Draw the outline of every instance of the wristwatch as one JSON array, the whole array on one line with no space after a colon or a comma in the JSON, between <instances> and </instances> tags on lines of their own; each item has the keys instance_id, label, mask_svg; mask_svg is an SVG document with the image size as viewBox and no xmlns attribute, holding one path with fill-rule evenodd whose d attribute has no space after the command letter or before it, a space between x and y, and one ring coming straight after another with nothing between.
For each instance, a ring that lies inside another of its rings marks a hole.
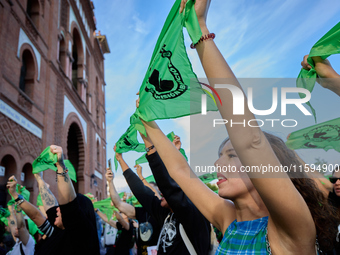
<instances>
[{"instance_id":1,"label":"wristwatch","mask_svg":"<svg viewBox=\"0 0 340 255\"><path fill-rule=\"evenodd\" d=\"M19 194L17 199L15 199L16 204L18 201L19 203L19 201L24 199L24 197L20 194Z\"/></svg>"},{"instance_id":2,"label":"wristwatch","mask_svg":"<svg viewBox=\"0 0 340 255\"><path fill-rule=\"evenodd\" d=\"M146 152L148 152L154 148L154 145L149 146L151 147L145 148Z\"/></svg>"}]
</instances>

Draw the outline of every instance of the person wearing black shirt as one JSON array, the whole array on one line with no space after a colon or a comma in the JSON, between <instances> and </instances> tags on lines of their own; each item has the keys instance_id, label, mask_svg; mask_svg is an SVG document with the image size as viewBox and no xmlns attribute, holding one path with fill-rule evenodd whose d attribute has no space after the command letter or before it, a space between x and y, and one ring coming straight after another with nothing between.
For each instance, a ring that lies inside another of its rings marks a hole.
<instances>
[{"instance_id":1,"label":"person wearing black shirt","mask_svg":"<svg viewBox=\"0 0 340 255\"><path fill-rule=\"evenodd\" d=\"M113 203L121 212L125 213L128 217L133 219L137 219L139 224L139 228L137 234L137 238L136 242L137 246L137 255L147 255L147 247L157 245L159 235L161 227L155 219L143 207L136 208L129 204L121 200L118 193L115 188L113 181L114 176L110 168L107 168L106 177L107 182L108 180L110 196ZM150 190L153 197L157 198L154 192ZM140 179L141 185L145 186L144 185ZM147 185L146 181L143 182Z\"/></svg>"},{"instance_id":2,"label":"person wearing black shirt","mask_svg":"<svg viewBox=\"0 0 340 255\"><path fill-rule=\"evenodd\" d=\"M43 191L42 197L43 203L47 201L54 205L47 210L48 219L33 205L18 195L15 190L16 180L14 176L9 178L8 186L14 186L14 189L9 190L14 199L18 199L22 209L28 216L36 224L46 237L36 248L36 254L46 254L53 255L84 254L99 255L99 242L97 237L97 233L94 210L91 201L81 194L76 195L75 191L66 169L63 159L62 148L52 144L50 147L52 153L58 155L57 169L57 179L59 199L59 207L52 199L53 194L48 191Z\"/></svg>"},{"instance_id":3,"label":"person wearing black shirt","mask_svg":"<svg viewBox=\"0 0 340 255\"><path fill-rule=\"evenodd\" d=\"M147 159L153 174L160 190L164 196L161 200L154 196L152 191L147 187L145 187L141 181L128 166L123 159L122 154L116 153L116 157L121 166L124 175L131 190L141 204L162 227L161 233L158 240L158 255L167 254L190 254L184 242L180 233L180 224L182 225L197 254L201 254L205 255L209 253L210 245L210 224L188 198L168 173L163 163L150 140L142 135L147 149Z\"/></svg>"},{"instance_id":4,"label":"person wearing black shirt","mask_svg":"<svg viewBox=\"0 0 340 255\"><path fill-rule=\"evenodd\" d=\"M132 222L124 213L120 213L116 211L114 213L117 219L117 221L110 219L102 212L98 209L95 209L95 211L103 221L107 223L111 226L115 228L117 228L120 233L116 238L115 245L113 245L114 249L108 249L106 254L110 254L129 255L131 243L132 243L133 233L134 227Z\"/></svg>"}]
</instances>

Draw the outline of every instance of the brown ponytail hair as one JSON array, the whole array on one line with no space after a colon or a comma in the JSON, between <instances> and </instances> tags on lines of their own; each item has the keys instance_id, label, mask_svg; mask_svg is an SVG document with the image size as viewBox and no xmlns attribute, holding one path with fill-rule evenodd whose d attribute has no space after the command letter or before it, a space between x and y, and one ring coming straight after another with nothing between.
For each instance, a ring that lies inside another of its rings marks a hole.
<instances>
[{"instance_id":1,"label":"brown ponytail hair","mask_svg":"<svg viewBox=\"0 0 340 255\"><path fill-rule=\"evenodd\" d=\"M288 175L296 188L302 196L306 203L311 213L315 224L319 246L323 252L328 252L332 250L334 246L340 220L334 208L329 204L327 199L317 186L314 180L308 177L305 172L299 173L288 172ZM265 135L278 159L283 166L295 165L301 167L303 170L303 165L296 156L295 152L287 147L283 141L283 140L278 137L268 133L264 132Z\"/></svg>"},{"instance_id":2,"label":"brown ponytail hair","mask_svg":"<svg viewBox=\"0 0 340 255\"><path fill-rule=\"evenodd\" d=\"M287 173L294 185L305 201L311 213L315 224L317 235L317 240L321 251L326 252L330 252L335 247L336 237L338 230L338 226L340 222L340 219L334 207L328 203L327 199L319 189L314 180L307 176L305 172L296 171L298 172L289 172ZM302 164L297 157L294 151L289 149L285 144L281 138L263 131L275 154L282 166L287 166L288 168L292 165L296 165L296 169L304 169ZM224 146L229 141L229 137L222 142L219 148L218 155Z\"/></svg>"}]
</instances>

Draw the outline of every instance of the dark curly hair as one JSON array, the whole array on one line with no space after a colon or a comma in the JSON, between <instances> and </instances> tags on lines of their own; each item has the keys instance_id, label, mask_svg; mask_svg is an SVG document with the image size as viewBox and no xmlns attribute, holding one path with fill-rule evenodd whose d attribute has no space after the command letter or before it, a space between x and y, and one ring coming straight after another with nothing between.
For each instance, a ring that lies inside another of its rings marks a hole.
<instances>
[{"instance_id":1,"label":"dark curly hair","mask_svg":"<svg viewBox=\"0 0 340 255\"><path fill-rule=\"evenodd\" d=\"M308 177L306 173L304 171L300 172L288 172L288 175L296 188L304 199L311 213L315 224L317 235L317 241L318 241L320 250L324 252L330 252L334 248L340 219L334 207L329 204L326 198L320 190L314 180ZM300 167L304 167L297 157L294 151L289 149L285 144L282 139L266 132L263 132L282 166L296 165L296 168ZM228 138L222 142L219 149L219 153L229 139Z\"/></svg>"}]
</instances>

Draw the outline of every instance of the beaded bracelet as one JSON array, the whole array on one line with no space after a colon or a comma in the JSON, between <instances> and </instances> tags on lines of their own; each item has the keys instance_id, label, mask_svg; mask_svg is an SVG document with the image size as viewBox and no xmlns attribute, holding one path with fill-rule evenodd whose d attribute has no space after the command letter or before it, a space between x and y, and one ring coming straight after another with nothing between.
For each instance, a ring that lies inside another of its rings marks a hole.
<instances>
[{"instance_id":1,"label":"beaded bracelet","mask_svg":"<svg viewBox=\"0 0 340 255\"><path fill-rule=\"evenodd\" d=\"M193 44L193 42L190 46L191 50L192 49L196 48L196 45L199 44L199 43L205 41L203 40L213 39L215 38L215 34L213 33L209 33L209 34L202 36L196 44Z\"/></svg>"}]
</instances>

